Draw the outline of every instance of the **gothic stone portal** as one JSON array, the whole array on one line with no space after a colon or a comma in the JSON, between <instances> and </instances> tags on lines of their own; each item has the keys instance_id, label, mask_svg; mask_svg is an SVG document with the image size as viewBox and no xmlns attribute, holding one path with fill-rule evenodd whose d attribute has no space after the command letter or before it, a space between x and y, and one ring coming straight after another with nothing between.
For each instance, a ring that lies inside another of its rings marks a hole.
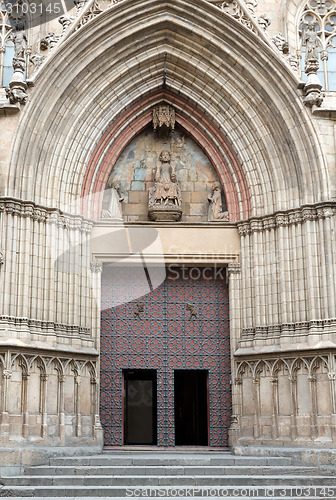
<instances>
[{"instance_id":1,"label":"gothic stone portal","mask_svg":"<svg viewBox=\"0 0 336 500\"><path fill-rule=\"evenodd\" d=\"M146 295L141 296L144 285L144 270L139 268L121 268L105 266L102 275L101 354L101 390L100 411L105 437L105 445L125 445L123 423L124 375L130 370L156 370L156 376L156 433L158 446L175 446L174 395L174 378L180 370L207 371L208 393L209 445L214 446L227 446L231 412L229 316L228 299L228 289L225 278L225 272L207 268L169 268L164 283ZM139 299L127 302L127 297L134 294L135 289L139 291Z\"/></svg>"}]
</instances>

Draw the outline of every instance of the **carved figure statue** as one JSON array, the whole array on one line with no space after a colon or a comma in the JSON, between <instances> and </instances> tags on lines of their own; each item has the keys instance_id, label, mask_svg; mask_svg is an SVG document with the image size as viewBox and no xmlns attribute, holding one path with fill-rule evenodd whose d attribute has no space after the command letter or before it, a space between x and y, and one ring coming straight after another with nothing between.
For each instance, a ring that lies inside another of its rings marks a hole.
<instances>
[{"instance_id":1,"label":"carved figure statue","mask_svg":"<svg viewBox=\"0 0 336 500\"><path fill-rule=\"evenodd\" d=\"M17 58L24 59L26 50L27 48L27 36L25 32L26 31L16 31L13 37L14 45L14 57Z\"/></svg>"},{"instance_id":2,"label":"carved figure statue","mask_svg":"<svg viewBox=\"0 0 336 500\"><path fill-rule=\"evenodd\" d=\"M154 187L149 194L149 205L153 206L157 204L162 205L166 205L181 206L181 196L178 184L176 178L175 167L171 163L171 156L169 151L164 150L160 154L155 173L155 183Z\"/></svg>"},{"instance_id":3,"label":"carved figure statue","mask_svg":"<svg viewBox=\"0 0 336 500\"><path fill-rule=\"evenodd\" d=\"M120 187L118 183L114 182L111 187L106 190L104 198L105 198L104 203L106 208L103 208L102 213L102 219L122 219L122 213L120 203L125 199L120 194Z\"/></svg>"},{"instance_id":4,"label":"carved figure statue","mask_svg":"<svg viewBox=\"0 0 336 500\"><path fill-rule=\"evenodd\" d=\"M303 30L302 43L306 48L306 61L313 60L318 61L319 57L318 54L319 40L317 32L317 23L311 23L305 22L303 26Z\"/></svg>"},{"instance_id":5,"label":"carved figure statue","mask_svg":"<svg viewBox=\"0 0 336 500\"><path fill-rule=\"evenodd\" d=\"M223 212L222 209L222 203L221 186L219 182L214 182L212 186L212 194L208 198L210 204L209 211L209 215L208 220L220 220L229 221L229 215L227 211Z\"/></svg>"}]
</instances>

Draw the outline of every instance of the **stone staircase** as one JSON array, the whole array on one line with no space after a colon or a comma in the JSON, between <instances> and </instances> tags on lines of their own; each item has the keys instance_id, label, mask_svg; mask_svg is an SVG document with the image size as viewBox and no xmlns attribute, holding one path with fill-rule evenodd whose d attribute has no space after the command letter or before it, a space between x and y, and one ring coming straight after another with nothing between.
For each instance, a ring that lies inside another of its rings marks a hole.
<instances>
[{"instance_id":1,"label":"stone staircase","mask_svg":"<svg viewBox=\"0 0 336 500\"><path fill-rule=\"evenodd\" d=\"M236 456L227 451L140 451L117 450L105 452L101 455L54 458L49 458L49 465L26 467L24 475L2 478L3 484L0 488L0 497L68 498L116 498L185 498L190 496L216 498L264 499L268 498L289 499L336 499L336 481L335 468L323 469L312 467L293 465L290 457L260 457Z\"/></svg>"}]
</instances>

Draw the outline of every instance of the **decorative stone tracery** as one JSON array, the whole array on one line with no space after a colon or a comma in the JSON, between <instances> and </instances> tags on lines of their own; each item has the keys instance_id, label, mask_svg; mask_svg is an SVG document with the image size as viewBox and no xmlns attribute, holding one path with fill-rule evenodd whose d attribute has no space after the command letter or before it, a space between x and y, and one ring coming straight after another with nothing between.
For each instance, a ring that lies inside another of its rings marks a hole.
<instances>
[{"instance_id":1,"label":"decorative stone tracery","mask_svg":"<svg viewBox=\"0 0 336 500\"><path fill-rule=\"evenodd\" d=\"M288 439L295 440L299 438L301 443L310 443L318 437L325 442L336 443L336 410L332 375L331 371L335 365L336 358L333 352L318 355L306 353L299 356L280 354L261 357L242 358L236 359L235 378L235 393L239 433L241 442L247 443L258 439L261 444L264 440L270 443L281 442L285 443ZM242 399L244 390L253 385L254 389L252 396L252 407L247 411ZM309 398L301 389L304 385L307 389Z\"/></svg>"},{"instance_id":2,"label":"decorative stone tracery","mask_svg":"<svg viewBox=\"0 0 336 500\"><path fill-rule=\"evenodd\" d=\"M309 85L309 75L316 75L320 66L320 57L322 61L324 81L324 90L336 90L336 88L331 89L329 85L328 66L328 59L331 51L335 51L336 31L336 4L335 0L309 0L305 6L299 21L298 34L299 62L305 51L305 71L308 75L308 80L307 85ZM320 82L320 89L323 87ZM314 79L317 84L316 77Z\"/></svg>"}]
</instances>

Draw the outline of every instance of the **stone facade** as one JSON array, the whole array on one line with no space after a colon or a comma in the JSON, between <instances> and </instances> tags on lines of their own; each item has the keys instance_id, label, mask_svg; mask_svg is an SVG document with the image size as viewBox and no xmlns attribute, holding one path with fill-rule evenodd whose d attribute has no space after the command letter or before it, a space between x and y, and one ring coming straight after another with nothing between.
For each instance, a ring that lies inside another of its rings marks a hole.
<instances>
[{"instance_id":1,"label":"stone facade","mask_svg":"<svg viewBox=\"0 0 336 500\"><path fill-rule=\"evenodd\" d=\"M295 0L278 2L273 0L218 2L214 0L147 0L100 2L77 2L65 15L28 29L24 56L26 83L16 61L9 90L0 89L0 311L0 410L1 446L9 450L70 446L95 450L103 445L99 413L100 294L102 265L123 258L138 263L144 250L146 263L166 262L213 265L219 262L228 267L229 285L233 415L230 433L232 445L270 444L336 447L336 248L335 241L336 219L336 93L322 90L314 64L309 68L309 82L298 66L297 51L301 49L298 23L306 3ZM157 154L168 148L177 162L177 178L182 192L183 216L181 222L158 223L147 221L148 191ZM115 179L119 181L124 222L101 219L105 187ZM153 107L169 104L175 111L175 130L168 141L152 130ZM208 196L214 181L221 184L223 210L228 210L229 220L207 221ZM137 231L155 231L138 245Z\"/></svg>"}]
</instances>

